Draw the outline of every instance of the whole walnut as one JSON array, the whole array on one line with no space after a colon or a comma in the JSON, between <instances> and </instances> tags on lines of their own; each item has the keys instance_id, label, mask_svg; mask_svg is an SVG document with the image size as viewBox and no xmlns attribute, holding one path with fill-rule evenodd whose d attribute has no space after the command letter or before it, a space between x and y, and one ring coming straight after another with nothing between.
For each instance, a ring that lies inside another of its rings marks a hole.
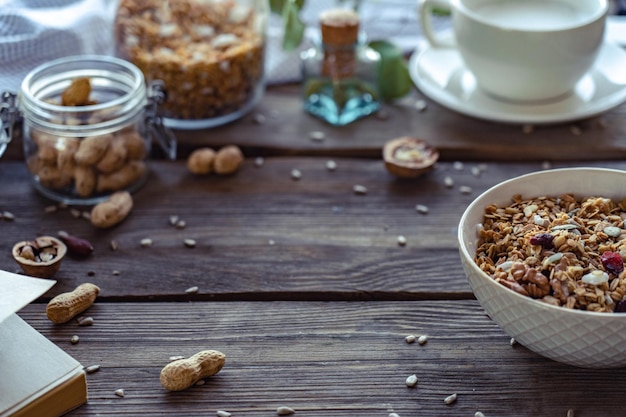
<instances>
[{"instance_id":1,"label":"whole walnut","mask_svg":"<svg viewBox=\"0 0 626 417\"><path fill-rule=\"evenodd\" d=\"M241 152L240 148L234 145L230 145L220 149L215 156L214 165L213 163L214 172L220 175L227 175L235 173L241 165L244 159L243 153Z\"/></svg>"}]
</instances>

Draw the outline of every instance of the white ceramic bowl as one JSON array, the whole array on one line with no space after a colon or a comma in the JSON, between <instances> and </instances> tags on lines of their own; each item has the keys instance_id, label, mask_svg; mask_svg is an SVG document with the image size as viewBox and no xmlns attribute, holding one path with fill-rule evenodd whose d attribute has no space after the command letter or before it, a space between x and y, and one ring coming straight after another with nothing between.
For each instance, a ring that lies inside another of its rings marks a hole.
<instances>
[{"instance_id":1,"label":"white ceramic bowl","mask_svg":"<svg viewBox=\"0 0 626 417\"><path fill-rule=\"evenodd\" d=\"M459 248L463 267L475 296L487 313L503 330L528 349L553 360L580 367L591 368L612 368L626 366L626 313L601 313L567 309L550 305L519 294L499 284L478 268L473 259L476 251L478 226L482 223L485 207L490 204L509 205L514 194L521 194L525 199L542 195L553 196L572 193L579 197L589 196L608 197L619 201L626 196L626 171L582 167L550 170L533 173L508 180L494 186L476 198L465 211L460 221L458 233Z\"/></svg>"}]
</instances>

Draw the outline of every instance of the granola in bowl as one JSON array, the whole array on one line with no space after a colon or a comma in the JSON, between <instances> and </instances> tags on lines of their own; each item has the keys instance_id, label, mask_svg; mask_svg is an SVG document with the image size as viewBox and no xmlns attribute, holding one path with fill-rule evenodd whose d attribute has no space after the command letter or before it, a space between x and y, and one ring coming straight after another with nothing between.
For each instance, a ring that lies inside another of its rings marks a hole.
<instances>
[{"instance_id":1,"label":"granola in bowl","mask_svg":"<svg viewBox=\"0 0 626 417\"><path fill-rule=\"evenodd\" d=\"M522 295L534 298L552 305L595 312L626 312L626 277L623 260L626 256L626 231L623 226L626 215L626 200L616 201L600 196L577 198L570 193L556 197L544 196L526 199L519 195L513 196L511 204L500 206L491 203L485 209L484 220L479 230L479 239L475 260L479 268L500 284Z\"/></svg>"},{"instance_id":2,"label":"granola in bowl","mask_svg":"<svg viewBox=\"0 0 626 417\"><path fill-rule=\"evenodd\" d=\"M626 367L626 314L619 313L624 291L625 271L619 272L625 250L626 228L623 222L626 205L626 170L591 167L574 167L533 172L499 182L479 195L468 205L460 219L457 235L461 265L473 294L489 318L520 345L547 358L571 365L586 368L607 368Z\"/></svg>"}]
</instances>

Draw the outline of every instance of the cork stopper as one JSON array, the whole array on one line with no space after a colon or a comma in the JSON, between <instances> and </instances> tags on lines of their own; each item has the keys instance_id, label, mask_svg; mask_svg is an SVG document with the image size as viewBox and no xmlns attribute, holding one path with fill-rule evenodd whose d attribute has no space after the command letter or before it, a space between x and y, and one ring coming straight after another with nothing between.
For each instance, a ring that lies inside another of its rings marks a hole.
<instances>
[{"instance_id":1,"label":"cork stopper","mask_svg":"<svg viewBox=\"0 0 626 417\"><path fill-rule=\"evenodd\" d=\"M359 24L359 16L355 11L348 9L332 9L320 13L320 20L322 40L326 45L345 46L356 44L358 38Z\"/></svg>"}]
</instances>

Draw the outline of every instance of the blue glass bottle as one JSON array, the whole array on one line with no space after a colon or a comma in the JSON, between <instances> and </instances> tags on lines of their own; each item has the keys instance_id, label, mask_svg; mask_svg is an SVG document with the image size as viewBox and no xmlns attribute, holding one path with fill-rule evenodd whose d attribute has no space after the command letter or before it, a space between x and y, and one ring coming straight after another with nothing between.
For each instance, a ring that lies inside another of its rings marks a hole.
<instances>
[{"instance_id":1,"label":"blue glass bottle","mask_svg":"<svg viewBox=\"0 0 626 417\"><path fill-rule=\"evenodd\" d=\"M320 45L303 52L301 56L303 77L303 93L304 109L311 114L333 125L342 126L376 112L381 106L378 84L378 69L381 59L379 54L359 40L359 17L354 11L345 9L333 9L320 14L320 22L322 38Z\"/></svg>"}]
</instances>

